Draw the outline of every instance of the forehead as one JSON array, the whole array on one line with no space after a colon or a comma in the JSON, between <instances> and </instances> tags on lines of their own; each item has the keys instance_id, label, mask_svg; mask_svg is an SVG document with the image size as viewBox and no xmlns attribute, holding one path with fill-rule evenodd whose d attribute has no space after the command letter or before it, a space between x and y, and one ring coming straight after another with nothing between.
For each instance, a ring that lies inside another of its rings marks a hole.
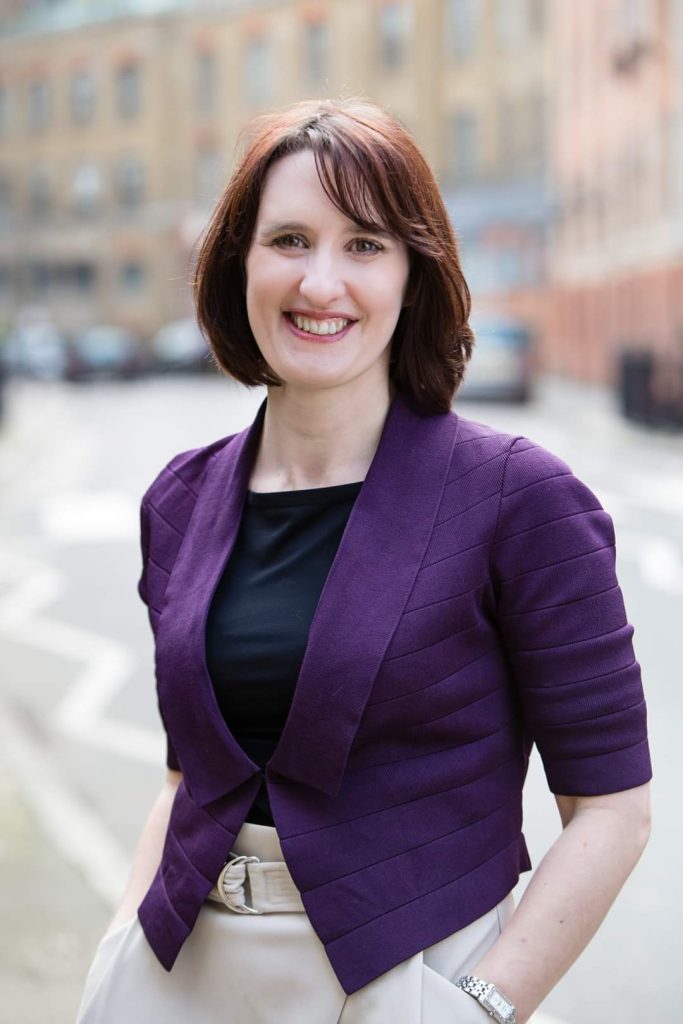
<instances>
[{"instance_id":1,"label":"forehead","mask_svg":"<svg viewBox=\"0 0 683 1024\"><path fill-rule=\"evenodd\" d=\"M290 199L296 201L300 193L306 193L323 191L315 163L314 154L310 151L303 151L279 157L270 167L266 173L261 193L260 208L270 204L286 202Z\"/></svg>"},{"instance_id":2,"label":"forehead","mask_svg":"<svg viewBox=\"0 0 683 1024\"><path fill-rule=\"evenodd\" d=\"M303 150L277 159L266 173L260 199L258 214L258 224L275 219L299 220L323 213L359 225L384 225L384 219L369 198L367 185L362 179L357 181L355 192L358 201L354 202L350 194L351 189L347 188L340 195L338 189L334 189L335 202L325 189L330 189L330 182L322 183L314 153L310 150ZM337 180L333 170L328 162L332 184Z\"/></svg>"}]
</instances>

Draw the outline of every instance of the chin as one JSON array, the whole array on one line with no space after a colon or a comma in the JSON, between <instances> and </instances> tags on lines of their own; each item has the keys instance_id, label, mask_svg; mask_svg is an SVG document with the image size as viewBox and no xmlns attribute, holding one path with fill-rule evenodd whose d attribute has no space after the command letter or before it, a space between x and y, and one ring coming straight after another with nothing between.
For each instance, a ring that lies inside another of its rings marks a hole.
<instances>
[{"instance_id":1,"label":"chin","mask_svg":"<svg viewBox=\"0 0 683 1024\"><path fill-rule=\"evenodd\" d=\"M286 384L299 387L332 387L345 383L355 375L348 376L348 372L338 368L322 367L315 368L289 365L274 365L270 363L271 367Z\"/></svg>"}]
</instances>

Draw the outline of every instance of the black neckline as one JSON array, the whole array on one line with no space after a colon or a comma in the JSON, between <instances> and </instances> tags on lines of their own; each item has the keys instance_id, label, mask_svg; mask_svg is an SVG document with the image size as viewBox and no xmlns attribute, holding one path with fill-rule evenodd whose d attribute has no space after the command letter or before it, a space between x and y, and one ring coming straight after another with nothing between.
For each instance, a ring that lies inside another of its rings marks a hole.
<instances>
[{"instance_id":1,"label":"black neckline","mask_svg":"<svg viewBox=\"0 0 683 1024\"><path fill-rule=\"evenodd\" d=\"M363 481L314 488L281 491L277 492L256 492L248 489L246 493L246 504L253 506L291 506L300 505L323 504L346 500L356 496L362 487Z\"/></svg>"}]
</instances>

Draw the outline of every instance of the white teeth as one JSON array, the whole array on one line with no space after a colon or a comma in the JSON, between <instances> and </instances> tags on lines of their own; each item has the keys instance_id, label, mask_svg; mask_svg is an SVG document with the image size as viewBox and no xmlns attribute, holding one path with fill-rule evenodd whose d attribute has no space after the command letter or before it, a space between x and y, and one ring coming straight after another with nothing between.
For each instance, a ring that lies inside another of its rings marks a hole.
<instances>
[{"instance_id":1,"label":"white teeth","mask_svg":"<svg viewBox=\"0 0 683 1024\"><path fill-rule=\"evenodd\" d=\"M342 318L321 320L321 321L311 319L295 314L291 314L292 320L299 329L317 335L332 335L338 333L345 328L350 321Z\"/></svg>"}]
</instances>

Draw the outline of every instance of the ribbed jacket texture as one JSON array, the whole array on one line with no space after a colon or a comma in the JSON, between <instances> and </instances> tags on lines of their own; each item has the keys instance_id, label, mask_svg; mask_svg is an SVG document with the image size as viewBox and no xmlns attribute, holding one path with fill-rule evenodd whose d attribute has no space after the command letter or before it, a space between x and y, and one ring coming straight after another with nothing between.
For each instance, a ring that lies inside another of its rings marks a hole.
<instances>
[{"instance_id":1,"label":"ribbed jacket texture","mask_svg":"<svg viewBox=\"0 0 683 1024\"><path fill-rule=\"evenodd\" d=\"M282 851L315 930L345 991L350 994L403 960L471 922L503 898L530 864L522 832L522 791L531 745L536 742L553 793L590 796L639 786L651 777L640 670L615 571L615 541L611 517L563 461L527 438L512 436L455 414L423 415L399 392L390 405L377 451L358 495L316 609L290 713L276 749L263 773L236 742L221 715L206 666L205 627L211 599L235 541L267 403L244 431L174 457L149 486L140 504L143 569L139 584L154 634L157 694L168 739L168 766L182 769L159 868L137 914L158 960L170 971L265 777Z\"/></svg>"}]
</instances>

